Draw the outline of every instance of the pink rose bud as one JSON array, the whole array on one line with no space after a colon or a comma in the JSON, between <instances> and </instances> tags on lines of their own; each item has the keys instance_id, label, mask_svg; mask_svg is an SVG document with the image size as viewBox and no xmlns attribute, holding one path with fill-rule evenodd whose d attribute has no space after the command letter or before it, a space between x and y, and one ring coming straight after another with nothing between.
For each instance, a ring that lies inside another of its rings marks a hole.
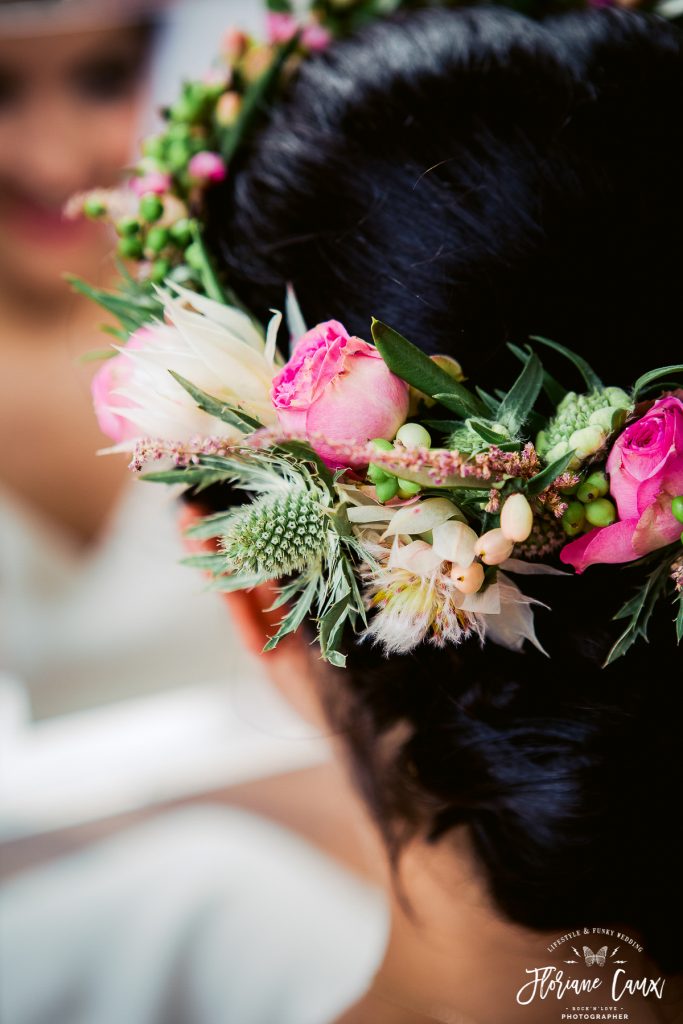
<instances>
[{"instance_id":1,"label":"pink rose bud","mask_svg":"<svg viewBox=\"0 0 683 1024\"><path fill-rule=\"evenodd\" d=\"M472 594L478 592L484 583L485 573L482 563L474 561L467 568L454 564L451 569L450 575L456 589L465 594Z\"/></svg>"},{"instance_id":2,"label":"pink rose bud","mask_svg":"<svg viewBox=\"0 0 683 1024\"><path fill-rule=\"evenodd\" d=\"M102 432L116 444L138 437L140 432L136 426L116 410L134 408L135 403L118 392L130 384L134 371L133 363L126 354L126 350L130 351L143 348L154 341L154 332L148 328L142 327L132 334L122 351L104 361L93 376L91 383L91 391L96 418Z\"/></svg>"},{"instance_id":3,"label":"pink rose bud","mask_svg":"<svg viewBox=\"0 0 683 1024\"><path fill-rule=\"evenodd\" d=\"M140 176L133 177L131 180L131 186L132 190L139 198L146 194L162 195L170 190L171 184L171 179L170 175L159 171L151 171Z\"/></svg>"},{"instance_id":4,"label":"pink rose bud","mask_svg":"<svg viewBox=\"0 0 683 1024\"><path fill-rule=\"evenodd\" d=\"M476 547L476 553L486 565L497 565L509 558L513 549L513 542L506 537L501 529L493 529L481 536L478 540Z\"/></svg>"},{"instance_id":5,"label":"pink rose bud","mask_svg":"<svg viewBox=\"0 0 683 1024\"><path fill-rule=\"evenodd\" d=\"M277 45L288 43L294 36L298 30L298 24L296 18L291 14L283 12L270 12L267 16L266 24L268 41L272 44Z\"/></svg>"},{"instance_id":6,"label":"pink rose bud","mask_svg":"<svg viewBox=\"0 0 683 1024\"><path fill-rule=\"evenodd\" d=\"M188 165L188 172L191 179L197 182L217 183L224 180L227 174L226 164L219 154L208 151L201 151L191 158Z\"/></svg>"},{"instance_id":7,"label":"pink rose bud","mask_svg":"<svg viewBox=\"0 0 683 1024\"><path fill-rule=\"evenodd\" d=\"M303 29L302 36L302 43L309 51L314 53L324 51L330 44L332 40L332 36L329 30L317 22L312 22Z\"/></svg>"},{"instance_id":8,"label":"pink rose bud","mask_svg":"<svg viewBox=\"0 0 683 1024\"><path fill-rule=\"evenodd\" d=\"M215 112L216 121L223 127L230 127L235 124L240 113L242 105L242 98L237 92L231 91L223 94L219 99L216 105Z\"/></svg>"},{"instance_id":9,"label":"pink rose bud","mask_svg":"<svg viewBox=\"0 0 683 1024\"><path fill-rule=\"evenodd\" d=\"M529 536L533 526L533 512L524 494L518 493L508 497L503 506L500 519L501 530L507 539L514 542L524 542Z\"/></svg>"},{"instance_id":10,"label":"pink rose bud","mask_svg":"<svg viewBox=\"0 0 683 1024\"><path fill-rule=\"evenodd\" d=\"M335 451L334 444L347 445L365 444L372 438L392 439L406 418L409 401L408 385L392 374L375 347L356 337L351 337L340 322L328 321L307 332L298 342L289 361L272 382L272 399L281 427L307 440L331 467L349 465Z\"/></svg>"}]
</instances>

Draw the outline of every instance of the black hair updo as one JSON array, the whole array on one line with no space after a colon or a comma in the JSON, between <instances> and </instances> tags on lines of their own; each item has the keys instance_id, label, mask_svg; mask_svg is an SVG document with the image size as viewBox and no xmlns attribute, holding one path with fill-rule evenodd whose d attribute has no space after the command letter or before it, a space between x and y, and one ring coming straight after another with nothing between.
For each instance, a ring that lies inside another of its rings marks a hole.
<instances>
[{"instance_id":1,"label":"black hair updo","mask_svg":"<svg viewBox=\"0 0 683 1024\"><path fill-rule=\"evenodd\" d=\"M454 354L470 376L492 390L511 379L504 343L541 333L586 355L608 384L625 386L650 367L680 361L683 314L683 48L677 31L660 20L621 11L591 11L536 23L507 10L425 10L379 22L308 62L215 198L210 225L238 293L255 313L282 306L285 283L292 282L308 324L339 318L351 332L367 338L371 314L389 323L428 352ZM411 833L446 842L449 831L465 824L498 909L512 921L540 931L614 923L637 934L665 971L683 969L680 802L683 674L668 605L653 617L649 645L641 643L607 670L600 667L618 632L611 616L630 594L628 569L593 567L582 577L525 580L525 588L553 609L537 612L538 633L550 659L532 648L521 654L473 641L443 651L426 644L409 655L388 657L348 637L348 665L329 713L346 732L358 781L395 855ZM380 742L400 723L406 734L397 747Z\"/></svg>"}]
</instances>

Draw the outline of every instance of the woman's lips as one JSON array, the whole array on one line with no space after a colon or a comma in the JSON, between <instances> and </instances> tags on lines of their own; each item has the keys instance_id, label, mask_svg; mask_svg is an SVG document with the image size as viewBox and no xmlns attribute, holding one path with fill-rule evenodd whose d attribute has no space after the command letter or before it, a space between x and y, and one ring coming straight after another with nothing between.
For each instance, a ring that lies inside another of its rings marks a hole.
<instances>
[{"instance_id":1,"label":"woman's lips","mask_svg":"<svg viewBox=\"0 0 683 1024\"><path fill-rule=\"evenodd\" d=\"M25 241L52 246L71 246L83 240L93 229L94 225L82 219L72 220L64 217L61 206L44 204L23 196L15 195L6 195L0 199L0 226L9 233Z\"/></svg>"}]
</instances>

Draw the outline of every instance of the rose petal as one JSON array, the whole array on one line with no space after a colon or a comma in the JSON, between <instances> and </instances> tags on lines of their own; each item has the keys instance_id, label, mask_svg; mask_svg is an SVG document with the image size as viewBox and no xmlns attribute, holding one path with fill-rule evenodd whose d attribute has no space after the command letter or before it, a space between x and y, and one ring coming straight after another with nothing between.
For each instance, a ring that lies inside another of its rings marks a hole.
<instances>
[{"instance_id":1,"label":"rose petal","mask_svg":"<svg viewBox=\"0 0 683 1024\"><path fill-rule=\"evenodd\" d=\"M560 560L565 564L573 565L577 572L581 573L591 564L607 563L611 564L626 563L639 557L633 546L633 536L638 520L628 519L604 528L596 528L566 545L560 553Z\"/></svg>"}]
</instances>

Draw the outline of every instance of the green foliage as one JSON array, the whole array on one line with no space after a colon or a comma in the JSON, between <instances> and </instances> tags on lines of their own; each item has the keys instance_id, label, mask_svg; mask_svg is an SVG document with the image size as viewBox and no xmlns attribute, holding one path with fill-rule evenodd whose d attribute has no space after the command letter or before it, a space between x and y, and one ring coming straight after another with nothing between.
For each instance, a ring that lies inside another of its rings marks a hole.
<instances>
[{"instance_id":1,"label":"green foliage","mask_svg":"<svg viewBox=\"0 0 683 1024\"><path fill-rule=\"evenodd\" d=\"M213 397L201 390L175 371L168 370L171 375L194 400L199 408L211 415L245 433L251 432L262 427L261 421L229 403Z\"/></svg>"},{"instance_id":2,"label":"green foliage","mask_svg":"<svg viewBox=\"0 0 683 1024\"><path fill-rule=\"evenodd\" d=\"M567 348L558 343L545 338L541 336L532 336L532 340L544 345L559 353L569 360L580 372L587 386L591 390L597 390L602 389L603 385L601 380L585 359Z\"/></svg>"},{"instance_id":3,"label":"green foliage","mask_svg":"<svg viewBox=\"0 0 683 1024\"><path fill-rule=\"evenodd\" d=\"M674 364L649 371L641 376L636 382L633 389L633 395L634 401L638 399L639 394L653 383L657 381L660 381L668 375L678 375L683 374L683 364Z\"/></svg>"},{"instance_id":4,"label":"green foliage","mask_svg":"<svg viewBox=\"0 0 683 1024\"><path fill-rule=\"evenodd\" d=\"M156 296L138 287L133 289L125 281L121 291L109 291L93 287L74 275L66 275L66 279L74 290L95 302L118 319L127 336L151 321L163 318L163 305Z\"/></svg>"},{"instance_id":5,"label":"green foliage","mask_svg":"<svg viewBox=\"0 0 683 1024\"><path fill-rule=\"evenodd\" d=\"M632 598L624 604L614 617L614 621L628 620L628 624L610 651L604 663L604 668L624 655L639 638L647 640L647 632L650 620L657 602L663 594L669 581L670 561L665 559L658 564Z\"/></svg>"},{"instance_id":6,"label":"green foliage","mask_svg":"<svg viewBox=\"0 0 683 1024\"><path fill-rule=\"evenodd\" d=\"M515 436L524 425L533 409L535 403L543 383L543 367L538 357L533 353L526 362L519 376L500 404L496 414L496 420L507 428L510 435Z\"/></svg>"},{"instance_id":7,"label":"green foliage","mask_svg":"<svg viewBox=\"0 0 683 1024\"><path fill-rule=\"evenodd\" d=\"M393 329L373 318L372 323L372 337L377 348L389 369L398 377L425 394L436 399L447 408L464 418L484 415L486 410L481 401L465 387L457 382L422 351Z\"/></svg>"}]
</instances>

